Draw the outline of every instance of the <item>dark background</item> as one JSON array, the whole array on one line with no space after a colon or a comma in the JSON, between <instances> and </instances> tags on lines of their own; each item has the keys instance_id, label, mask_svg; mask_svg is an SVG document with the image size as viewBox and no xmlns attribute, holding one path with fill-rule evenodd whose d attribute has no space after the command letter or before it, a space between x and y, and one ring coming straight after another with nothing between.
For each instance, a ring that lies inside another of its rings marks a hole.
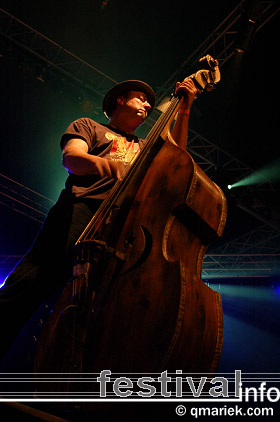
<instances>
[{"instance_id":1,"label":"dark background","mask_svg":"<svg viewBox=\"0 0 280 422\"><path fill-rule=\"evenodd\" d=\"M157 91L211 32L240 2L232 0L207 2L200 0L192 1L174 0L170 2L144 0L140 2L120 0L103 1L73 0L25 1L1 0L2 8L115 80L138 79L146 81ZM2 39L0 55L1 113L0 173L54 201L58 196L67 175L61 164L60 137L70 122L79 117L88 116L100 121L106 121L101 112L101 98L94 101L94 105L82 98L76 86L46 68L45 64L37 61L20 48L10 48L8 41ZM236 54L221 68L222 79L214 93L206 93L195 102L190 119L190 127L249 166L254 171L279 161L278 107L279 91L278 50L279 15L276 15L256 33L251 50L237 63ZM223 372L241 369L247 372L279 372L279 271L272 277L213 280L211 286L222 293L225 322L225 337L223 353L219 370ZM0 255L21 255L26 252L41 224L0 203ZM229 216L225 232L226 242L244 233L257 224L254 218L236 208L227 191ZM265 196L267 208L279 212L279 190ZM226 179L221 172L218 181L225 185ZM6 274L2 271L2 279Z\"/></svg>"}]
</instances>

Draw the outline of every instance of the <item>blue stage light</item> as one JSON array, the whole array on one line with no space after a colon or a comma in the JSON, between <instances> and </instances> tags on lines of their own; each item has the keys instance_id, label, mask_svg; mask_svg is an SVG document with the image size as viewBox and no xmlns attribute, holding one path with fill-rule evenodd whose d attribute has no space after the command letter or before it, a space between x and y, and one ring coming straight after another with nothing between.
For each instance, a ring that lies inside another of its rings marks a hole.
<instances>
[{"instance_id":1,"label":"blue stage light","mask_svg":"<svg viewBox=\"0 0 280 422\"><path fill-rule=\"evenodd\" d=\"M0 289L4 286L6 279L6 277L4 278L0 276Z\"/></svg>"}]
</instances>

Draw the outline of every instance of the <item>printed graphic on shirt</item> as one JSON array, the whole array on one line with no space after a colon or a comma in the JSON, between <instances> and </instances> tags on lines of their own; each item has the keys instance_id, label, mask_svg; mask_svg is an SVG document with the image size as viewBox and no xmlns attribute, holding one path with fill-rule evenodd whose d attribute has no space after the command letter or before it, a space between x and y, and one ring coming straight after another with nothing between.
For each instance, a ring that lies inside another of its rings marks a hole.
<instances>
[{"instance_id":1,"label":"printed graphic on shirt","mask_svg":"<svg viewBox=\"0 0 280 422\"><path fill-rule=\"evenodd\" d=\"M112 148L110 154L110 158L114 161L121 161L125 164L129 164L133 159L136 155L139 150L139 147L137 143L134 143L134 139L132 142L128 142L125 137L119 136L114 134L110 132L106 132L105 136L109 141L113 140L113 143Z\"/></svg>"}]
</instances>

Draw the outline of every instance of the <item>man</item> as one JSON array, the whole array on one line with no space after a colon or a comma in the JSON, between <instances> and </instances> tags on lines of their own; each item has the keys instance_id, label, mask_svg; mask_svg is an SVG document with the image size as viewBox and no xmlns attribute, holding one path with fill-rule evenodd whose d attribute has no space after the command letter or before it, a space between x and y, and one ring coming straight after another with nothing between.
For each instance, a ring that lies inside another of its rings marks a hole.
<instances>
[{"instance_id":1,"label":"man","mask_svg":"<svg viewBox=\"0 0 280 422\"><path fill-rule=\"evenodd\" d=\"M56 203L49 213L31 248L8 277L4 286L0 291L1 347L2 356L26 322L40 305L59 289L72 275L74 244L116 181L141 148L144 141L137 138L134 133L138 126L142 124L153 109L155 102L155 94L151 87L144 82L132 80L119 83L105 95L103 102L103 111L109 119L109 125L102 125L88 118L82 118L71 123L62 137L61 144L63 151L63 166L70 171L65 187ZM192 80L188 79L182 83L177 83L176 92L181 91L184 97L172 135L176 143L182 148L186 148L189 112L197 91Z\"/></svg>"},{"instance_id":2,"label":"man","mask_svg":"<svg viewBox=\"0 0 280 422\"><path fill-rule=\"evenodd\" d=\"M105 97L103 103L103 111L111 118L108 127L113 132L117 130L117 134L124 134L130 143L131 135L133 136L136 129L146 118L152 110L155 102L154 94L150 87L142 82L138 81L126 81L113 88ZM123 166L123 160L112 160L107 156L107 151L99 156L88 154L90 146L87 137L90 133L86 134L81 128L75 128L71 125L62 139L66 141L63 152L63 164L71 173L80 176L91 174L97 175L102 178L106 176L112 179L116 179L120 177ZM192 81L190 79L178 85L178 90L186 90L188 94L183 105L179 111L177 120L172 134L174 139L178 145L184 148L186 147L188 124L188 117L191 104L197 91ZM131 89L124 94L123 89ZM88 118L83 124L89 124ZM135 136L132 140L136 140Z\"/></svg>"}]
</instances>

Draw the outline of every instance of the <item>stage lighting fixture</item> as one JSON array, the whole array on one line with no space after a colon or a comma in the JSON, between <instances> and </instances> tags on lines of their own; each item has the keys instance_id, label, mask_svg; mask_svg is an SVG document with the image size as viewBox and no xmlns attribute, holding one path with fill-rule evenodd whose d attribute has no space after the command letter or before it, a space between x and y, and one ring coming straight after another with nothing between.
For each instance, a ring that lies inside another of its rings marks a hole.
<instances>
[{"instance_id":1,"label":"stage lighting fixture","mask_svg":"<svg viewBox=\"0 0 280 422\"><path fill-rule=\"evenodd\" d=\"M238 34L235 50L242 54L250 52L252 47L258 25L260 22L267 6L266 3L260 0L249 0L244 2L243 8L243 12L240 21L241 25Z\"/></svg>"},{"instance_id":2,"label":"stage lighting fixture","mask_svg":"<svg viewBox=\"0 0 280 422\"><path fill-rule=\"evenodd\" d=\"M237 52L243 54L250 51L251 50L256 31L256 23L253 19L249 19L246 27L240 38L240 40L237 44L236 49Z\"/></svg>"}]
</instances>

